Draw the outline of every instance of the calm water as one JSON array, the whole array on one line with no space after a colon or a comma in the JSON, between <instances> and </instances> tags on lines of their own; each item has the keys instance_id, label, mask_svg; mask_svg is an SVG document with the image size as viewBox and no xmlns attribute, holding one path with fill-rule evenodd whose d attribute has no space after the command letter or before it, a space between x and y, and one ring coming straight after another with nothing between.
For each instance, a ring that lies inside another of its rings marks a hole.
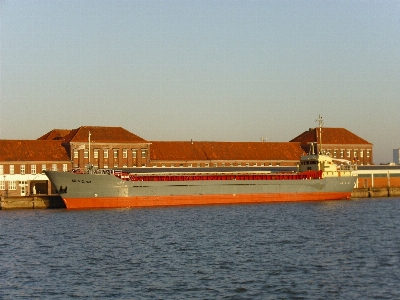
<instances>
[{"instance_id":1,"label":"calm water","mask_svg":"<svg viewBox=\"0 0 400 300\"><path fill-rule=\"evenodd\" d=\"M125 299L400 299L400 198L369 199L333 202L167 208L69 211L65 210L32 210L0 211L0 299L60 299L79 298L100 299L104 298Z\"/></svg>"}]
</instances>

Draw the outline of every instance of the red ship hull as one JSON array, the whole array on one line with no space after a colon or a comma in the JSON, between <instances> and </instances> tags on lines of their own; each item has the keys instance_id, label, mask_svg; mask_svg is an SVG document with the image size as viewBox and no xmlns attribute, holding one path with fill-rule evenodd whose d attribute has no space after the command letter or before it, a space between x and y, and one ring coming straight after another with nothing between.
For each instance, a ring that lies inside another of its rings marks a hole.
<instances>
[{"instance_id":1,"label":"red ship hull","mask_svg":"<svg viewBox=\"0 0 400 300\"><path fill-rule=\"evenodd\" d=\"M286 194L282 193L276 194L245 194L229 195L225 194L207 195L184 195L156 196L115 197L67 198L63 199L68 209L106 208L119 208L124 207L128 208L151 207L176 206L199 205L237 204L285 202L313 201L332 200L342 200L350 198L352 192L319 192L321 193Z\"/></svg>"}]
</instances>

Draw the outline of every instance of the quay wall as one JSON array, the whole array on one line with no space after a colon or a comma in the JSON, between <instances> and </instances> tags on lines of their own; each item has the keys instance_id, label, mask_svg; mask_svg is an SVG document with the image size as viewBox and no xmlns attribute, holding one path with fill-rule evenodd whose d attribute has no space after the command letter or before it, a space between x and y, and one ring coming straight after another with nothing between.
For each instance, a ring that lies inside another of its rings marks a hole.
<instances>
[{"instance_id":1,"label":"quay wall","mask_svg":"<svg viewBox=\"0 0 400 300\"><path fill-rule=\"evenodd\" d=\"M1 197L0 204L0 209L53 209L66 208L64 203L60 196L56 195L40 195L42 196L36 195L38 196L25 196Z\"/></svg>"},{"instance_id":2,"label":"quay wall","mask_svg":"<svg viewBox=\"0 0 400 300\"><path fill-rule=\"evenodd\" d=\"M391 187L386 187L382 188L355 188L352 193L351 196L353 198L368 198L387 197L400 197L400 188L396 187L397 188Z\"/></svg>"}]
</instances>

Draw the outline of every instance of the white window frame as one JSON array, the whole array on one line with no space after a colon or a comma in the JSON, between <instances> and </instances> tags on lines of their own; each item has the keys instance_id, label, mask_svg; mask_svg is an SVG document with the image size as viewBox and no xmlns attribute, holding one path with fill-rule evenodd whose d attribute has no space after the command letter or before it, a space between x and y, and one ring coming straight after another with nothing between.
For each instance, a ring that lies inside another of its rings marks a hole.
<instances>
[{"instance_id":1,"label":"white window frame","mask_svg":"<svg viewBox=\"0 0 400 300\"><path fill-rule=\"evenodd\" d=\"M26 173L26 166L24 165L20 165L20 173L21 175L25 175Z\"/></svg>"},{"instance_id":2,"label":"white window frame","mask_svg":"<svg viewBox=\"0 0 400 300\"><path fill-rule=\"evenodd\" d=\"M94 159L98 159L99 155L99 149L94 149L93 156Z\"/></svg>"},{"instance_id":3,"label":"white window frame","mask_svg":"<svg viewBox=\"0 0 400 300\"><path fill-rule=\"evenodd\" d=\"M119 152L118 149L113 149L113 158L118 158L118 156Z\"/></svg>"},{"instance_id":4,"label":"white window frame","mask_svg":"<svg viewBox=\"0 0 400 300\"><path fill-rule=\"evenodd\" d=\"M0 190L5 190L5 181L0 181Z\"/></svg>"},{"instance_id":5,"label":"white window frame","mask_svg":"<svg viewBox=\"0 0 400 300\"><path fill-rule=\"evenodd\" d=\"M68 165L67 164L63 164L63 172L67 172L68 170Z\"/></svg>"},{"instance_id":6,"label":"white window frame","mask_svg":"<svg viewBox=\"0 0 400 300\"><path fill-rule=\"evenodd\" d=\"M17 190L17 185L16 181L8 181L8 190Z\"/></svg>"},{"instance_id":7,"label":"white window frame","mask_svg":"<svg viewBox=\"0 0 400 300\"><path fill-rule=\"evenodd\" d=\"M137 158L137 149L132 149L132 158L135 159Z\"/></svg>"},{"instance_id":8,"label":"white window frame","mask_svg":"<svg viewBox=\"0 0 400 300\"><path fill-rule=\"evenodd\" d=\"M79 150L78 149L74 149L74 158L79 158Z\"/></svg>"},{"instance_id":9,"label":"white window frame","mask_svg":"<svg viewBox=\"0 0 400 300\"><path fill-rule=\"evenodd\" d=\"M146 149L142 149L141 152L141 158L146 158L147 156L147 150Z\"/></svg>"},{"instance_id":10,"label":"white window frame","mask_svg":"<svg viewBox=\"0 0 400 300\"><path fill-rule=\"evenodd\" d=\"M88 149L84 149L84 158L88 158L89 157L89 153Z\"/></svg>"},{"instance_id":11,"label":"white window frame","mask_svg":"<svg viewBox=\"0 0 400 300\"><path fill-rule=\"evenodd\" d=\"M10 175L14 175L15 173L14 165L9 165L9 173Z\"/></svg>"},{"instance_id":12,"label":"white window frame","mask_svg":"<svg viewBox=\"0 0 400 300\"><path fill-rule=\"evenodd\" d=\"M46 164L42 164L42 174L44 170L45 172L47 169L47 165Z\"/></svg>"},{"instance_id":13,"label":"white window frame","mask_svg":"<svg viewBox=\"0 0 400 300\"><path fill-rule=\"evenodd\" d=\"M30 168L31 170L31 174L34 175L36 174L36 166L34 163L33 166L32 164Z\"/></svg>"},{"instance_id":14,"label":"white window frame","mask_svg":"<svg viewBox=\"0 0 400 300\"><path fill-rule=\"evenodd\" d=\"M123 158L127 158L128 156L128 149L123 149Z\"/></svg>"},{"instance_id":15,"label":"white window frame","mask_svg":"<svg viewBox=\"0 0 400 300\"><path fill-rule=\"evenodd\" d=\"M0 175L4 175L4 165L0 165Z\"/></svg>"},{"instance_id":16,"label":"white window frame","mask_svg":"<svg viewBox=\"0 0 400 300\"><path fill-rule=\"evenodd\" d=\"M104 149L103 154L103 158L108 159L109 155L107 154L109 154L109 150L108 149Z\"/></svg>"},{"instance_id":17,"label":"white window frame","mask_svg":"<svg viewBox=\"0 0 400 300\"><path fill-rule=\"evenodd\" d=\"M57 165L58 164L52 164L51 170L53 171L57 171L58 170Z\"/></svg>"}]
</instances>

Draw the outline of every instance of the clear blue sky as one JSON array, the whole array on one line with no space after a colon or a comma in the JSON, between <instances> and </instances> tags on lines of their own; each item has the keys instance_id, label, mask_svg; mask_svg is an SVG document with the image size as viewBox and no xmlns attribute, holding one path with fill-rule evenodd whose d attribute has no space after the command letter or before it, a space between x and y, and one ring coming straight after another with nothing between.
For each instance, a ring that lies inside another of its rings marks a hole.
<instances>
[{"instance_id":1,"label":"clear blue sky","mask_svg":"<svg viewBox=\"0 0 400 300\"><path fill-rule=\"evenodd\" d=\"M182 1L72 1L4 1L0 1L1 60L0 139L35 139L54 128L71 129L84 125L107 126L120 126L148 140L259 141L262 136L269 141L288 141L309 128L317 126L316 120L321 113L327 127L343 127L374 144L374 163L392 162L392 149L400 147L400 1L265 1L220 1L216 0Z\"/></svg>"}]
</instances>

